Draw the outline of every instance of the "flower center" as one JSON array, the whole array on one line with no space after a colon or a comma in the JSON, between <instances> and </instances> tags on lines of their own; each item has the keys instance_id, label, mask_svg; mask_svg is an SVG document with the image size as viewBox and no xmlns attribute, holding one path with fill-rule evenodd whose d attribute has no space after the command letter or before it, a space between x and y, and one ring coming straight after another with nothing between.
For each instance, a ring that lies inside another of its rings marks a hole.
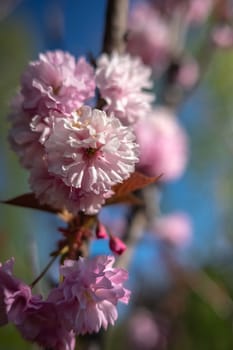
<instances>
[{"instance_id":1,"label":"flower center","mask_svg":"<svg viewBox=\"0 0 233 350\"><path fill-rule=\"evenodd\" d=\"M89 147L85 149L85 153L88 158L90 158L94 156L98 150L98 149L90 147Z\"/></svg>"},{"instance_id":2,"label":"flower center","mask_svg":"<svg viewBox=\"0 0 233 350\"><path fill-rule=\"evenodd\" d=\"M89 303L93 302L93 299L91 293L87 290L84 291L84 296L87 302Z\"/></svg>"},{"instance_id":3,"label":"flower center","mask_svg":"<svg viewBox=\"0 0 233 350\"><path fill-rule=\"evenodd\" d=\"M53 93L54 95L58 95L61 88L61 86L56 86L58 87L53 87Z\"/></svg>"}]
</instances>

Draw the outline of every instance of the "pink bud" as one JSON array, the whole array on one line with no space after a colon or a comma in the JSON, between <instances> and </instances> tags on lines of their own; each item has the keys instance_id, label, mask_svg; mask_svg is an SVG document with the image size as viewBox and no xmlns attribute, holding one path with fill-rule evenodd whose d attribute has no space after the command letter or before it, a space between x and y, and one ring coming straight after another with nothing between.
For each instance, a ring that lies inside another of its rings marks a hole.
<instances>
[{"instance_id":1,"label":"pink bud","mask_svg":"<svg viewBox=\"0 0 233 350\"><path fill-rule=\"evenodd\" d=\"M109 242L109 246L112 251L117 254L120 255L126 250L126 246L124 242L119 238L114 236L111 236Z\"/></svg>"},{"instance_id":2,"label":"pink bud","mask_svg":"<svg viewBox=\"0 0 233 350\"><path fill-rule=\"evenodd\" d=\"M106 229L104 225L98 222L96 228L96 237L99 239L104 239L108 237L108 235Z\"/></svg>"}]
</instances>

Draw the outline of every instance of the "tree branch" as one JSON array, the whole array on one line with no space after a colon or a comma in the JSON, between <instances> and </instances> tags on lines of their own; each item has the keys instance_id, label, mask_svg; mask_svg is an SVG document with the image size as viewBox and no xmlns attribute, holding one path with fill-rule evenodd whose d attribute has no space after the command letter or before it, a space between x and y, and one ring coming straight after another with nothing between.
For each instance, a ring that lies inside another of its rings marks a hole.
<instances>
[{"instance_id":1,"label":"tree branch","mask_svg":"<svg viewBox=\"0 0 233 350\"><path fill-rule=\"evenodd\" d=\"M128 5L128 0L108 0L106 13L105 30L103 44L102 51L109 54L116 49L119 53L123 53L125 49L125 37L127 29Z\"/></svg>"}]
</instances>

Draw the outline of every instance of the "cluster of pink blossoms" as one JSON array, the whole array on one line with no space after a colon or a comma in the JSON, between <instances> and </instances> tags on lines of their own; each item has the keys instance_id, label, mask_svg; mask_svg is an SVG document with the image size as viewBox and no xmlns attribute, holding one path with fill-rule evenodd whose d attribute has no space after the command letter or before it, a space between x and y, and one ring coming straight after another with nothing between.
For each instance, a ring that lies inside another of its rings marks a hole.
<instances>
[{"instance_id":1,"label":"cluster of pink blossoms","mask_svg":"<svg viewBox=\"0 0 233 350\"><path fill-rule=\"evenodd\" d=\"M135 164L139 161L138 168L149 175L164 174L163 179L168 180L177 178L185 168L187 157L187 141L183 130L167 112L160 113L160 108L154 109L151 104L153 100L151 92L151 69L145 66L139 58L115 53L109 56L104 54L99 58L95 69L83 58L76 61L74 57L61 51L54 51L40 55L38 60L30 63L22 75L20 88L12 103L10 118L12 124L9 137L12 148L18 155L22 164L29 172L30 185L40 203L48 205L59 210L65 208L77 217L79 212L89 215L97 214L107 198L113 196L113 187L127 179L135 170ZM59 286L51 291L46 300L39 296L32 295L31 288L12 276L13 259L0 266L0 326L10 322L14 324L25 339L36 342L43 347L59 350L73 350L75 345L75 335L96 332L102 327L106 329L109 323L113 325L117 318L117 301L128 303L130 292L122 286L128 275L124 270L113 268L114 257L101 256L93 259L66 260L60 271L63 279ZM120 255L126 248L124 241L109 233L109 244L112 251ZM96 238L108 238L107 233L103 225L96 225ZM102 105L101 109L93 108L88 104L89 100L98 97L97 105Z\"/></svg>"},{"instance_id":2,"label":"cluster of pink blossoms","mask_svg":"<svg viewBox=\"0 0 233 350\"><path fill-rule=\"evenodd\" d=\"M15 325L24 338L46 348L60 350L73 350L75 347L75 335L98 332L102 326L105 330L109 324L113 325L117 318L117 311L116 306L118 302L128 303L130 292L122 286L128 277L127 271L113 267L114 258L109 256L103 256L91 259L80 258L78 261L66 260L60 271L64 281L56 288L51 291L46 300L43 300L40 295L32 295L30 287L13 276L12 273L14 263L14 259L8 260L4 265L0 264L0 327L10 322Z\"/></svg>"},{"instance_id":3,"label":"cluster of pink blossoms","mask_svg":"<svg viewBox=\"0 0 233 350\"><path fill-rule=\"evenodd\" d=\"M128 55L119 56L116 52L111 56L102 55L97 63L96 72L84 58L75 61L74 57L61 51L42 53L38 60L30 63L22 75L20 89L12 103L10 141L12 147L19 156L22 165L30 171L30 185L39 200L56 208L65 207L75 214L82 211L89 215L98 212L105 200L112 195L112 186L123 181L128 178L135 168L135 164L138 160L138 149L133 132L128 126L124 126L117 117L121 118L126 125L145 116L150 107L152 97L150 93L143 90L151 87L150 74L150 69L143 65L139 59L132 58ZM98 88L101 96L106 102L104 110L93 109L87 105L88 100L94 97L96 88Z\"/></svg>"},{"instance_id":4,"label":"cluster of pink blossoms","mask_svg":"<svg viewBox=\"0 0 233 350\"><path fill-rule=\"evenodd\" d=\"M138 57L132 57L128 54L122 55L119 61L119 56L117 53L113 53L110 57L104 54L98 59L98 67L96 73L96 81L102 97L104 98L107 103L105 109L108 112L112 112L121 120L124 125L128 125L133 124L146 116L151 107L151 103L154 99L153 95L144 89L152 89L152 83L150 79L151 72L150 68L143 65Z\"/></svg>"}]
</instances>

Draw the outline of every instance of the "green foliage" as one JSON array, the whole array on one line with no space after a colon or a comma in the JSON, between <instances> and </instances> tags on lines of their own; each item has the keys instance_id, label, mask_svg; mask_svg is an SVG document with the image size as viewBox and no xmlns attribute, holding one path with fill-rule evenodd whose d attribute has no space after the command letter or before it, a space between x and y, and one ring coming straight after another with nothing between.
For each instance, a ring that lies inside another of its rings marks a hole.
<instances>
[{"instance_id":1,"label":"green foliage","mask_svg":"<svg viewBox=\"0 0 233 350\"><path fill-rule=\"evenodd\" d=\"M0 45L1 49L0 62L0 72L1 76L0 87L0 152L2 167L1 166L0 200L26 191L26 173L22 170L16 157L9 148L7 138L8 128L7 121L8 105L11 97L15 94L21 72L28 59L30 48L30 39L26 30L21 23L12 22L7 19L0 23ZM29 282L32 280L29 261L24 254L28 255L27 249L28 247L27 240L28 232L28 211L21 209L16 209L1 205L0 210L1 221L0 224L0 262L14 255L17 261L16 270L17 275ZM35 346L24 341L14 327L7 326L0 329L0 350L29 350L36 349Z\"/></svg>"},{"instance_id":2,"label":"green foliage","mask_svg":"<svg viewBox=\"0 0 233 350\"><path fill-rule=\"evenodd\" d=\"M209 305L204 302L195 294L191 294L188 303L182 322L182 326L180 331L177 335L177 339L172 350L229 350L233 348L233 344L232 321L227 319L221 319L212 309Z\"/></svg>"}]
</instances>

